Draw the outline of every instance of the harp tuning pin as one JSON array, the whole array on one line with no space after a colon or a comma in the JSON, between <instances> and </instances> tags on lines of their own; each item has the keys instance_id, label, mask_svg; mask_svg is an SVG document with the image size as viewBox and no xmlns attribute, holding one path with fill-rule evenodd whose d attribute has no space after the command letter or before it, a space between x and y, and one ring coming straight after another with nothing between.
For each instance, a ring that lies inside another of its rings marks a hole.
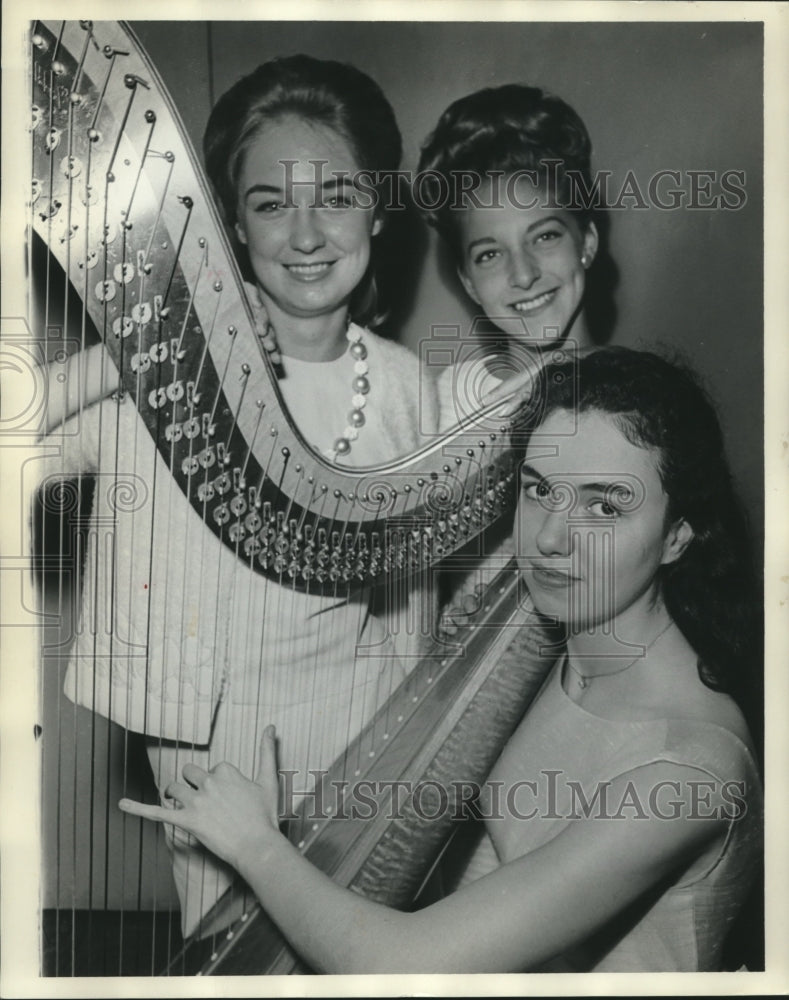
<instances>
[{"instance_id":1,"label":"harp tuning pin","mask_svg":"<svg viewBox=\"0 0 789 1000\"><path fill-rule=\"evenodd\" d=\"M31 40L33 45L42 52L47 50L48 46L46 41L42 35L37 33L33 35Z\"/></svg>"},{"instance_id":2,"label":"harp tuning pin","mask_svg":"<svg viewBox=\"0 0 789 1000\"><path fill-rule=\"evenodd\" d=\"M52 65L52 72L57 76L62 76L67 71L63 63L59 61L55 61Z\"/></svg>"},{"instance_id":3,"label":"harp tuning pin","mask_svg":"<svg viewBox=\"0 0 789 1000\"><path fill-rule=\"evenodd\" d=\"M94 128L90 128L87 133L89 141L94 143L98 141L100 137L100 133Z\"/></svg>"},{"instance_id":4,"label":"harp tuning pin","mask_svg":"<svg viewBox=\"0 0 789 1000\"><path fill-rule=\"evenodd\" d=\"M164 155L165 160L169 163L173 163L175 159L175 154L171 151L167 151Z\"/></svg>"},{"instance_id":5,"label":"harp tuning pin","mask_svg":"<svg viewBox=\"0 0 789 1000\"><path fill-rule=\"evenodd\" d=\"M90 20L79 20L80 27L84 30L91 30L93 26L93 22Z\"/></svg>"},{"instance_id":6,"label":"harp tuning pin","mask_svg":"<svg viewBox=\"0 0 789 1000\"><path fill-rule=\"evenodd\" d=\"M156 115L154 111L150 109L145 111L144 117L146 122L150 124L154 123L156 120Z\"/></svg>"},{"instance_id":7,"label":"harp tuning pin","mask_svg":"<svg viewBox=\"0 0 789 1000\"><path fill-rule=\"evenodd\" d=\"M69 97L70 103L75 106L78 106L82 101L82 95L76 92L72 92Z\"/></svg>"}]
</instances>

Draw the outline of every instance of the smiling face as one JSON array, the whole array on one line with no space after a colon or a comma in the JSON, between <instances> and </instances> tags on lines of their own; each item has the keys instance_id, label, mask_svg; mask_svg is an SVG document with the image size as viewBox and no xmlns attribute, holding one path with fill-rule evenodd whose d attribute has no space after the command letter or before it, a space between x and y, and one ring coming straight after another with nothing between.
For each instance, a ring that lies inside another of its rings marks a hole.
<instances>
[{"instance_id":1,"label":"smiling face","mask_svg":"<svg viewBox=\"0 0 789 1000\"><path fill-rule=\"evenodd\" d=\"M264 125L247 146L239 174L236 229L241 242L247 246L250 261L268 314L278 332L293 318L344 317L352 293L363 278L369 262L371 237L381 227L371 208L354 207L354 195L360 194L350 180L360 168L346 139L332 129L291 116Z\"/></svg>"},{"instance_id":2,"label":"smiling face","mask_svg":"<svg viewBox=\"0 0 789 1000\"><path fill-rule=\"evenodd\" d=\"M523 176L514 183L510 177L494 189L489 181L479 192L480 207L465 208L459 216L459 236L462 255L459 273L467 292L483 309L487 317L513 338L543 347L570 335L582 347L592 344L580 309L586 279L583 257L589 266L597 248L597 231L592 223L582 232L576 216L568 211L549 206L543 192Z\"/></svg>"},{"instance_id":3,"label":"smiling face","mask_svg":"<svg viewBox=\"0 0 789 1000\"><path fill-rule=\"evenodd\" d=\"M656 452L631 444L609 416L598 411L585 411L576 415L565 409L551 412L532 437L524 460L517 523L518 562L538 611L567 623L573 634L625 616L632 618L647 612L657 595L659 567L680 557L692 534L684 521L666 526L668 500L659 477Z\"/></svg>"}]
</instances>

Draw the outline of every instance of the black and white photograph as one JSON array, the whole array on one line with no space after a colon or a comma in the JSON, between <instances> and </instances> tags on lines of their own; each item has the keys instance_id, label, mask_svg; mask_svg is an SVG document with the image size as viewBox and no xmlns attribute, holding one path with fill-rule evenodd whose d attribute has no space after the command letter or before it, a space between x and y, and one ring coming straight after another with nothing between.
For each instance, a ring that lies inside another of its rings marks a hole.
<instances>
[{"instance_id":1,"label":"black and white photograph","mask_svg":"<svg viewBox=\"0 0 789 1000\"><path fill-rule=\"evenodd\" d=\"M4 10L0 486L4 502L0 584L3 996L609 995L776 994L787 991L787 600L787 168L789 164L789 4L450 2L408 3L69 4Z\"/></svg>"}]
</instances>

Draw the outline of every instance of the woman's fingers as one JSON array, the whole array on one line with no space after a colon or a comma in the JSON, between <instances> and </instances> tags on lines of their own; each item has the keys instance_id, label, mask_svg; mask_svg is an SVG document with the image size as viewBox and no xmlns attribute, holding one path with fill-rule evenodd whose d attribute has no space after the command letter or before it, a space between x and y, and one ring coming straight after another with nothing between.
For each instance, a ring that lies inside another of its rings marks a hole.
<instances>
[{"instance_id":1,"label":"woman's fingers","mask_svg":"<svg viewBox=\"0 0 789 1000\"><path fill-rule=\"evenodd\" d=\"M119 801L118 806L123 812L146 819L156 821L173 823L180 825L178 822L179 813L175 810L156 805L150 805L133 800L124 798Z\"/></svg>"},{"instance_id":2,"label":"woman's fingers","mask_svg":"<svg viewBox=\"0 0 789 1000\"><path fill-rule=\"evenodd\" d=\"M117 391L120 387L120 376L116 366L103 344L96 344L68 357L65 364L57 363L48 364L44 369L47 380L47 406L45 431L49 432L73 415Z\"/></svg>"},{"instance_id":3,"label":"woman's fingers","mask_svg":"<svg viewBox=\"0 0 789 1000\"><path fill-rule=\"evenodd\" d=\"M166 786L164 793L164 797L173 801L181 805L186 805L193 800L196 790L189 785L182 782L172 782Z\"/></svg>"},{"instance_id":4,"label":"woman's fingers","mask_svg":"<svg viewBox=\"0 0 789 1000\"><path fill-rule=\"evenodd\" d=\"M258 764L255 774L255 781L260 784L269 778L272 774L276 774L277 764L276 741L276 729L274 725L267 725L261 735L258 757Z\"/></svg>"},{"instance_id":5,"label":"woman's fingers","mask_svg":"<svg viewBox=\"0 0 789 1000\"><path fill-rule=\"evenodd\" d=\"M509 398L513 394L517 394L522 397L531 393L537 374L537 370L526 370L508 378L485 395L483 399L484 403L488 404Z\"/></svg>"},{"instance_id":6,"label":"woman's fingers","mask_svg":"<svg viewBox=\"0 0 789 1000\"><path fill-rule=\"evenodd\" d=\"M277 755L276 730L274 725L268 725L262 733L259 750L258 766L255 777L255 782L259 787L265 803L265 810L269 823L276 829L279 823L280 801L279 775L277 765Z\"/></svg>"},{"instance_id":7,"label":"woman's fingers","mask_svg":"<svg viewBox=\"0 0 789 1000\"><path fill-rule=\"evenodd\" d=\"M185 763L182 769L182 773L183 779L195 788L201 788L207 776L207 772L202 768L192 763Z\"/></svg>"},{"instance_id":8,"label":"woman's fingers","mask_svg":"<svg viewBox=\"0 0 789 1000\"><path fill-rule=\"evenodd\" d=\"M494 413L498 417L505 417L514 414L532 394L535 381L535 371L527 370L507 379L484 396L482 401L485 406L501 401L503 405Z\"/></svg>"},{"instance_id":9,"label":"woman's fingers","mask_svg":"<svg viewBox=\"0 0 789 1000\"><path fill-rule=\"evenodd\" d=\"M270 726L263 732L261 740L257 783L247 779L232 765L220 762L210 772L188 762L182 769L183 781L170 782L164 790L164 798L172 800L176 808L147 805L127 799L120 800L120 810L145 819L173 824L198 838L206 848L237 868L237 860L247 852L255 850L262 832L278 829L278 775L276 767L276 737L274 727Z\"/></svg>"}]
</instances>

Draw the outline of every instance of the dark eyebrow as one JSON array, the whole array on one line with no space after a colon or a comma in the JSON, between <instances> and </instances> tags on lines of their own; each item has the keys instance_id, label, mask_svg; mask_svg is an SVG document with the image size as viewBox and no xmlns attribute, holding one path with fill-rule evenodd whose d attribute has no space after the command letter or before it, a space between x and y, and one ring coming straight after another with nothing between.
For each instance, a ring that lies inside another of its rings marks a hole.
<instances>
[{"instance_id":1,"label":"dark eyebrow","mask_svg":"<svg viewBox=\"0 0 789 1000\"><path fill-rule=\"evenodd\" d=\"M546 478L531 466L524 464L521 468L521 478L531 478L541 482L545 482Z\"/></svg>"},{"instance_id":2,"label":"dark eyebrow","mask_svg":"<svg viewBox=\"0 0 789 1000\"><path fill-rule=\"evenodd\" d=\"M534 222L527 227L526 231L526 235L530 234L539 227L550 223L557 223L566 229L566 224L559 216L550 216ZM467 251L470 252L479 245L483 245L495 244L497 241L492 237L481 237L467 244Z\"/></svg>"},{"instance_id":3,"label":"dark eyebrow","mask_svg":"<svg viewBox=\"0 0 789 1000\"><path fill-rule=\"evenodd\" d=\"M258 183L249 187L244 194L244 199L255 193L271 194L283 197L285 193L283 186L262 183ZM344 188L356 186L351 178L345 174L341 176L334 176L327 179L321 184L321 190Z\"/></svg>"},{"instance_id":4,"label":"dark eyebrow","mask_svg":"<svg viewBox=\"0 0 789 1000\"><path fill-rule=\"evenodd\" d=\"M593 492L602 493L606 495L623 488L628 488L627 483L620 481L592 481L579 484L576 487L577 492ZM550 486L549 477L544 476L532 467L525 464L521 468L521 478L530 478ZM562 474L558 473L553 477L562 481Z\"/></svg>"},{"instance_id":5,"label":"dark eyebrow","mask_svg":"<svg viewBox=\"0 0 789 1000\"><path fill-rule=\"evenodd\" d=\"M255 193L264 193L282 195L283 191L281 187L274 185L270 185L259 183L249 187L244 194L244 199Z\"/></svg>"}]
</instances>

